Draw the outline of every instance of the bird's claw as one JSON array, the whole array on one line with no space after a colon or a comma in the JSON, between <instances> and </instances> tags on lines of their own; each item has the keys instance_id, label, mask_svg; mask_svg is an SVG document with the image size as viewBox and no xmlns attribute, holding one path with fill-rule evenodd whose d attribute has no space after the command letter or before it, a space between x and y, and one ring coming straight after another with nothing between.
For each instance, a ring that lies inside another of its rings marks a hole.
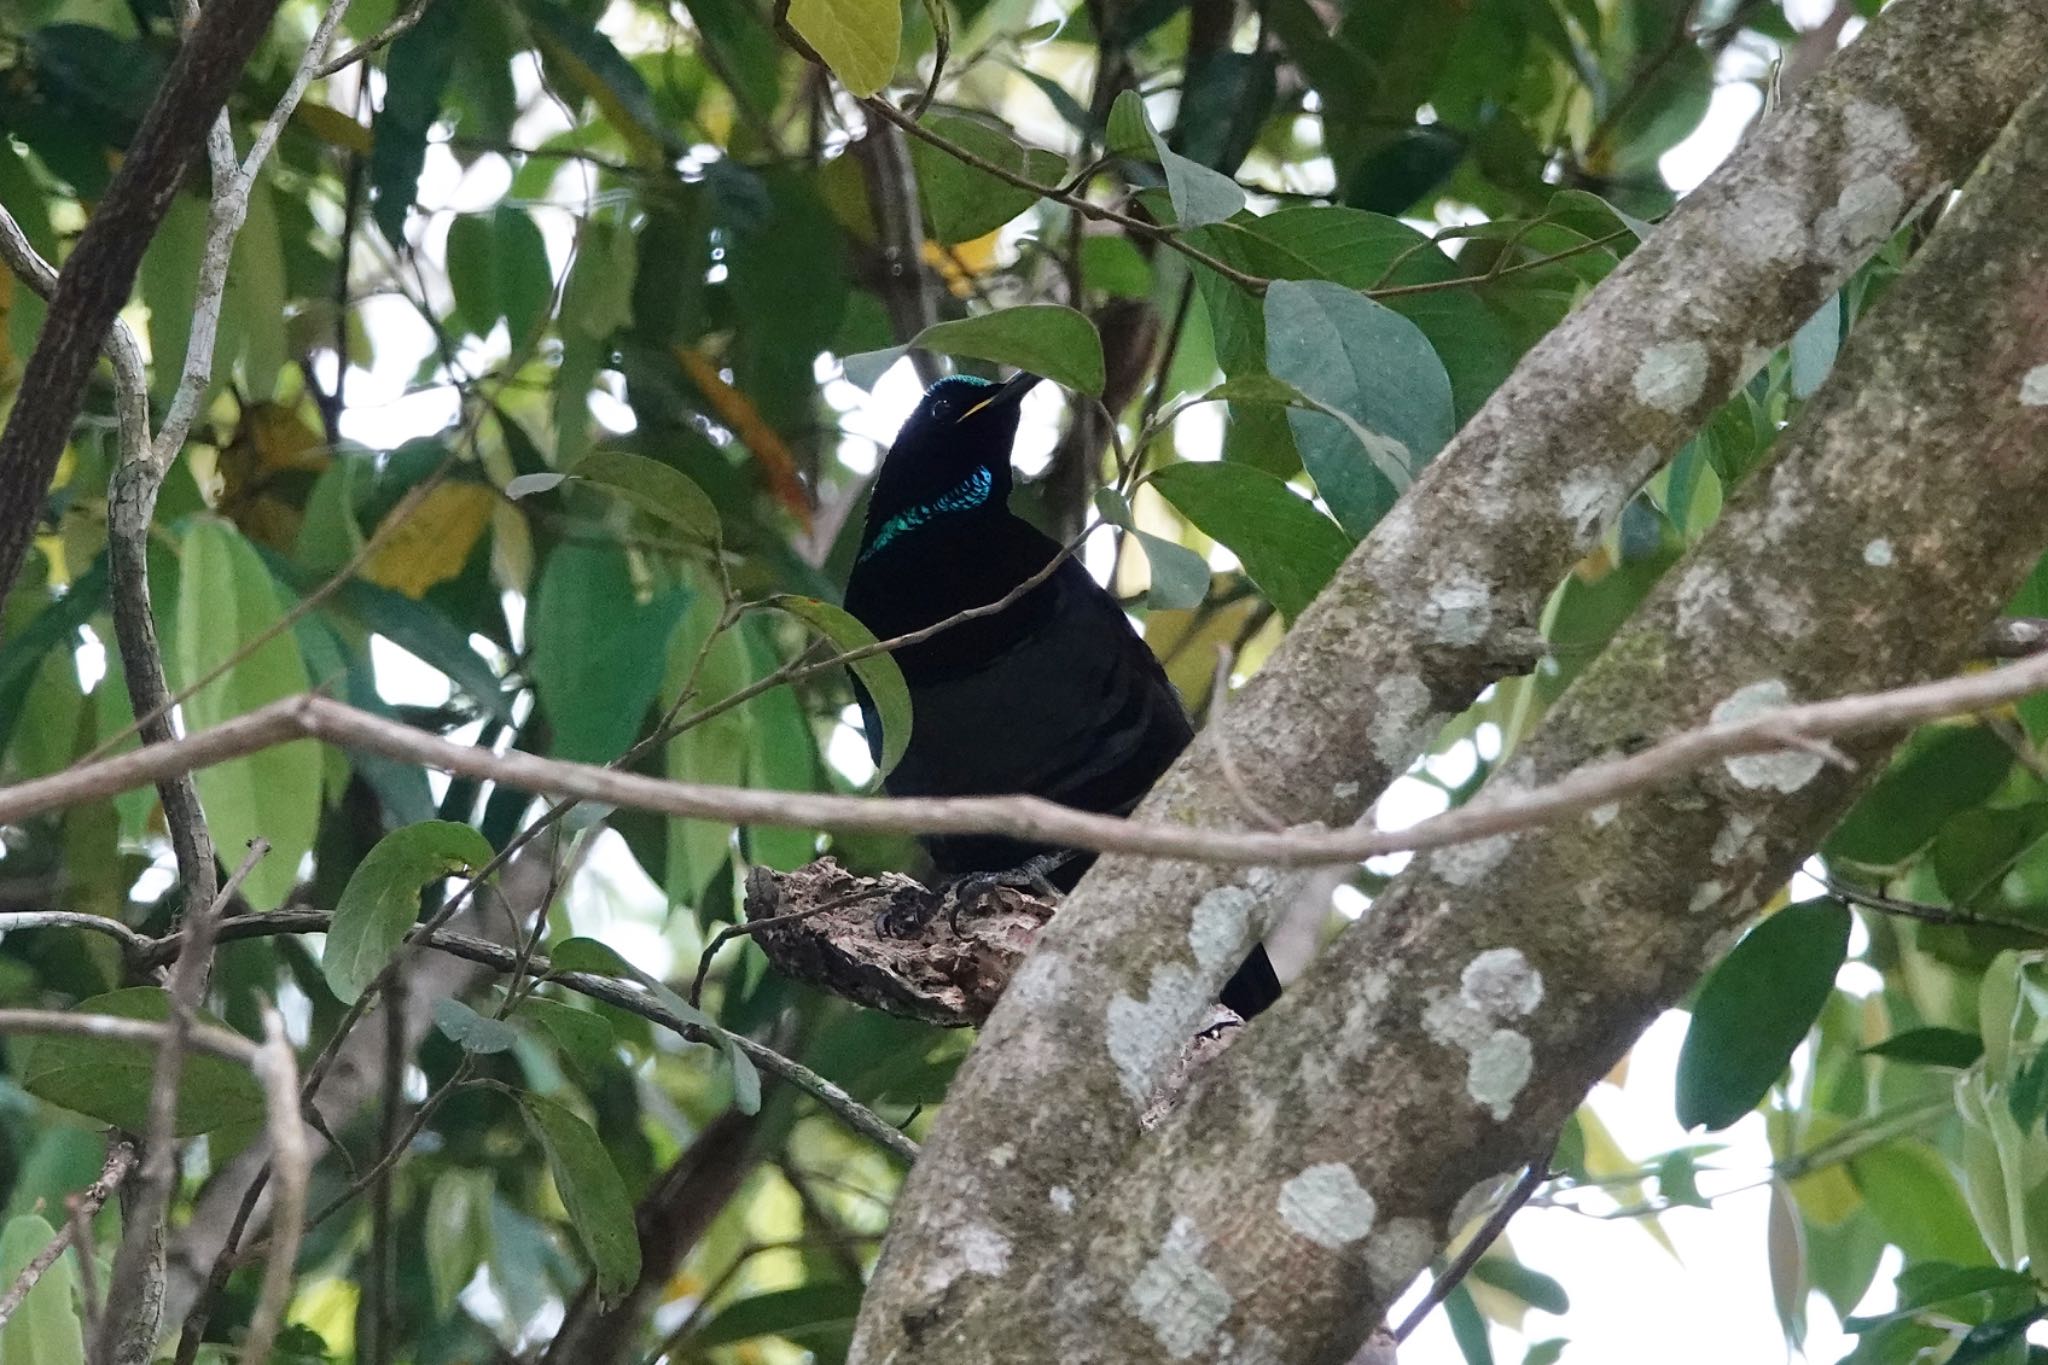
<instances>
[{"instance_id":1,"label":"bird's claw","mask_svg":"<svg viewBox=\"0 0 2048 1365\"><path fill-rule=\"evenodd\" d=\"M922 893L920 889L898 888L890 894L881 909L876 912L873 923L879 936L891 938L909 938L918 936L930 921L938 906L938 898Z\"/></svg>"},{"instance_id":2,"label":"bird's claw","mask_svg":"<svg viewBox=\"0 0 2048 1365\"><path fill-rule=\"evenodd\" d=\"M1043 899L1058 902L1063 894L1050 880L1050 876L1074 856L1070 851L1057 851L1035 855L1014 868L967 873L953 879L946 884L942 898L948 905L948 924L957 937L960 933L959 917L964 910L981 905L993 891L1000 887L1031 891Z\"/></svg>"}]
</instances>

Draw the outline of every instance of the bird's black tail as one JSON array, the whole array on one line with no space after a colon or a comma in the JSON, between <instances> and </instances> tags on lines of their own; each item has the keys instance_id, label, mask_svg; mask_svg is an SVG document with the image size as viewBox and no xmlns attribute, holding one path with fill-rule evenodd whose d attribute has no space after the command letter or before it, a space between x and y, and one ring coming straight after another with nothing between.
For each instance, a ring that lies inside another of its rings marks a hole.
<instances>
[{"instance_id":1,"label":"bird's black tail","mask_svg":"<svg viewBox=\"0 0 2048 1365\"><path fill-rule=\"evenodd\" d=\"M1282 989L1264 946L1256 947L1225 986L1221 996L1221 1003L1244 1019L1250 1019L1276 1002Z\"/></svg>"}]
</instances>

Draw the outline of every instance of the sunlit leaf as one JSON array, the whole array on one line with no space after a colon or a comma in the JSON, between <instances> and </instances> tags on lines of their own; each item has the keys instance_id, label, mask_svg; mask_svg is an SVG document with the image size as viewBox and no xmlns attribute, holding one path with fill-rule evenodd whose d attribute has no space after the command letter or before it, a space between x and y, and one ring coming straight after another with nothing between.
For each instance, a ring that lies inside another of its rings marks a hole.
<instances>
[{"instance_id":1,"label":"sunlit leaf","mask_svg":"<svg viewBox=\"0 0 2048 1365\"><path fill-rule=\"evenodd\" d=\"M77 1279L73 1254L64 1255L45 1269L0 1332L0 1360L10 1365L81 1365L85 1358L82 1324L73 1302ZM39 1215L24 1214L9 1219L0 1234L0 1284L12 1285L29 1263L56 1238L56 1230Z\"/></svg>"},{"instance_id":2,"label":"sunlit leaf","mask_svg":"<svg viewBox=\"0 0 2048 1365\"><path fill-rule=\"evenodd\" d=\"M937 353L976 358L1011 365L1086 394L1101 395L1106 380L1100 338L1086 316L1072 309L1052 304L1030 304L927 326L910 344Z\"/></svg>"},{"instance_id":3,"label":"sunlit leaf","mask_svg":"<svg viewBox=\"0 0 2048 1365\"><path fill-rule=\"evenodd\" d=\"M791 0L787 13L790 26L811 45L852 94L863 98L879 92L894 75L901 39L901 10L895 0Z\"/></svg>"},{"instance_id":4,"label":"sunlit leaf","mask_svg":"<svg viewBox=\"0 0 2048 1365\"><path fill-rule=\"evenodd\" d=\"M193 522L183 541L174 656L180 685L189 686L223 664L233 664L182 704L186 726L191 731L203 730L277 700L307 693L310 679L292 633L286 629L255 645L255 641L280 624L285 612L275 583L251 544L224 522L202 517ZM301 860L312 848L320 801L320 753L314 741L296 740L200 770L194 778L216 847L227 864L237 864L253 839L267 839L271 849L242 882L242 894L255 909L268 910L280 906L298 880Z\"/></svg>"},{"instance_id":5,"label":"sunlit leaf","mask_svg":"<svg viewBox=\"0 0 2048 1365\"><path fill-rule=\"evenodd\" d=\"M602 488L695 540L709 542L717 540L721 523L715 506L698 485L679 470L658 460L621 451L599 450L585 456L571 467L567 476Z\"/></svg>"},{"instance_id":6,"label":"sunlit leaf","mask_svg":"<svg viewBox=\"0 0 2048 1365\"><path fill-rule=\"evenodd\" d=\"M1131 532L1145 553L1150 572L1146 606L1153 610L1183 610L1196 606L1206 597L1211 577L1208 565L1199 555L1181 544L1138 529L1135 525L1129 507L1114 489L1099 489L1094 499L1106 520Z\"/></svg>"},{"instance_id":7,"label":"sunlit leaf","mask_svg":"<svg viewBox=\"0 0 2048 1365\"><path fill-rule=\"evenodd\" d=\"M415 599L459 574L490 523L496 500L491 489L479 483L451 478L430 489L388 533L362 567L362 578Z\"/></svg>"}]
</instances>

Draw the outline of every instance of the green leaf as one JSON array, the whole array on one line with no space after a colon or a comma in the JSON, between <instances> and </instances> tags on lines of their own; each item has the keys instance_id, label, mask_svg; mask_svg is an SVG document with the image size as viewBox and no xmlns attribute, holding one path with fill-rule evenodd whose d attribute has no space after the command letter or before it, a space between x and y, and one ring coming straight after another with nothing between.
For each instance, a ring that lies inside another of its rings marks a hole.
<instances>
[{"instance_id":1,"label":"green leaf","mask_svg":"<svg viewBox=\"0 0 2048 1365\"><path fill-rule=\"evenodd\" d=\"M1554 1279L1504 1255L1488 1255L1474 1265L1471 1273L1475 1279L1499 1289L1544 1312L1560 1315L1569 1310L1569 1298L1562 1286Z\"/></svg>"},{"instance_id":2,"label":"green leaf","mask_svg":"<svg viewBox=\"0 0 2048 1365\"><path fill-rule=\"evenodd\" d=\"M553 1179L573 1227L595 1269L598 1294L606 1302L614 1302L634 1286L640 1274L641 1256L631 1202L617 1169L596 1131L576 1113L553 1101L529 1094L518 1097L522 1113L545 1151Z\"/></svg>"},{"instance_id":3,"label":"green leaf","mask_svg":"<svg viewBox=\"0 0 2048 1365\"><path fill-rule=\"evenodd\" d=\"M1850 1162L1850 1174L1885 1234L1912 1261L1933 1260L1961 1266L1987 1266L1993 1262L1957 1183L1940 1155L1918 1140L1899 1139L1859 1154Z\"/></svg>"},{"instance_id":4,"label":"green leaf","mask_svg":"<svg viewBox=\"0 0 2048 1365\"><path fill-rule=\"evenodd\" d=\"M458 216L450 227L447 245L447 271L458 309L471 331L480 337L488 334L497 321L504 320L515 352L532 341L552 299L552 279L544 240L527 212L502 204L490 214Z\"/></svg>"},{"instance_id":5,"label":"green leaf","mask_svg":"<svg viewBox=\"0 0 2048 1365\"><path fill-rule=\"evenodd\" d=\"M415 25L392 43L385 64L384 98L374 123L369 179L374 191L373 217L393 246L405 247L404 227L425 161L427 135L439 115L443 94L453 68L459 38L456 6L429 6Z\"/></svg>"},{"instance_id":6,"label":"green leaf","mask_svg":"<svg viewBox=\"0 0 2048 1365\"><path fill-rule=\"evenodd\" d=\"M2012 751L1991 727L1973 724L1947 724L1925 727L1910 740L1885 772L1843 819L1826 841L1825 855L1874 866L1890 866L1905 860L1933 839L1949 816L1979 805L2004 782L2014 762Z\"/></svg>"},{"instance_id":7,"label":"green leaf","mask_svg":"<svg viewBox=\"0 0 2048 1365\"><path fill-rule=\"evenodd\" d=\"M877 776L890 772L906 750L913 723L909 694L901 670L893 656L885 653L854 661L850 666L865 689L880 719L884 742ZM842 653L877 644L872 631L842 608L815 598L780 594L769 603L808 624Z\"/></svg>"},{"instance_id":8,"label":"green leaf","mask_svg":"<svg viewBox=\"0 0 2048 1365\"><path fill-rule=\"evenodd\" d=\"M528 997L519 1005L519 1015L538 1023L552 1038L559 1049L588 1080L598 1075L615 1053L617 1038L609 1022L596 1012L540 997Z\"/></svg>"},{"instance_id":9,"label":"green leaf","mask_svg":"<svg viewBox=\"0 0 2048 1365\"><path fill-rule=\"evenodd\" d=\"M1820 386L1833 366L1841 341L1841 296L1839 292L1830 297L1820 308L1795 334L1789 346L1789 388L1795 398L1808 399Z\"/></svg>"},{"instance_id":10,"label":"green leaf","mask_svg":"<svg viewBox=\"0 0 2048 1365\"><path fill-rule=\"evenodd\" d=\"M157 1044L55 1034L29 1038L19 1050L17 1077L22 1088L42 1099L135 1132L147 1130L150 1095L159 1048ZM179 1094L175 1131L181 1136L258 1126L262 1123L264 1091L245 1067L196 1050L187 1056ZM162 1022L169 1018L169 996L155 987L132 987L82 1000L69 1012ZM217 1018L200 1011L199 1021L226 1028Z\"/></svg>"},{"instance_id":11,"label":"green leaf","mask_svg":"<svg viewBox=\"0 0 2048 1365\"><path fill-rule=\"evenodd\" d=\"M517 1032L505 1021L484 1016L460 1000L450 997L444 997L435 1001L433 1011L436 1026L446 1036L467 1051L482 1054L493 1054L509 1050L518 1040Z\"/></svg>"},{"instance_id":12,"label":"green leaf","mask_svg":"<svg viewBox=\"0 0 2048 1365\"><path fill-rule=\"evenodd\" d=\"M1677 1116L1684 1127L1726 1128L1754 1108L1784 1071L1791 1054L1812 1027L1845 958L1851 921L1849 910L1831 899L1818 899L1789 906L1759 923L1711 973L1698 994L1677 1067Z\"/></svg>"},{"instance_id":13,"label":"green leaf","mask_svg":"<svg viewBox=\"0 0 2048 1365\"><path fill-rule=\"evenodd\" d=\"M597 485L694 539L714 543L720 537L720 519L715 505L700 486L679 470L659 460L620 451L598 450L585 456L571 467L567 477Z\"/></svg>"},{"instance_id":14,"label":"green leaf","mask_svg":"<svg viewBox=\"0 0 2048 1365\"><path fill-rule=\"evenodd\" d=\"M1106 520L1129 531L1136 539L1146 555L1150 573L1146 605L1153 610L1185 610L1197 606L1206 598L1211 577L1208 565L1197 553L1178 543L1140 530L1134 524L1129 506L1114 489L1106 488L1097 491L1094 501Z\"/></svg>"},{"instance_id":15,"label":"green leaf","mask_svg":"<svg viewBox=\"0 0 2048 1365\"><path fill-rule=\"evenodd\" d=\"M85 1358L82 1325L73 1303L76 1287L75 1254L62 1255L46 1269L0 1332L0 1360L9 1365L81 1365ZM12 1285L31 1260L55 1239L55 1229L40 1216L27 1214L11 1218L0 1232L0 1284Z\"/></svg>"},{"instance_id":16,"label":"green leaf","mask_svg":"<svg viewBox=\"0 0 2048 1365\"><path fill-rule=\"evenodd\" d=\"M1136 145L1135 128L1143 127L1152 157L1162 164L1178 227L1186 230L1226 221L1246 206L1246 193L1231 177L1173 151L1153 126L1137 91L1126 90L1117 97L1111 116L1112 147L1126 155L1141 151Z\"/></svg>"},{"instance_id":17,"label":"green leaf","mask_svg":"<svg viewBox=\"0 0 2048 1365\"><path fill-rule=\"evenodd\" d=\"M910 344L937 353L982 359L1015 366L1085 394L1099 396L1104 390L1105 374L1101 343L1093 325L1082 313L1059 305L1039 304L1018 306L926 327Z\"/></svg>"},{"instance_id":18,"label":"green leaf","mask_svg":"<svg viewBox=\"0 0 2048 1365\"><path fill-rule=\"evenodd\" d=\"M644 603L638 602L625 552L616 546L562 543L549 556L541 576L531 622L532 655L530 668L542 713L552 730L552 752L560 758L593 763L612 762L633 743L660 688L669 637L685 606L684 593L672 590Z\"/></svg>"},{"instance_id":19,"label":"green leaf","mask_svg":"<svg viewBox=\"0 0 2048 1365\"><path fill-rule=\"evenodd\" d=\"M564 284L561 312L563 330L600 342L617 331L631 326L633 319L633 285L637 268L637 242L629 230L619 225L595 219L583 221L579 229L576 255Z\"/></svg>"},{"instance_id":20,"label":"green leaf","mask_svg":"<svg viewBox=\"0 0 2048 1365\"><path fill-rule=\"evenodd\" d=\"M1965 1070L1985 1054L1983 1041L1975 1034L1953 1028L1925 1027L1901 1032L1862 1050L1865 1054L1900 1062Z\"/></svg>"},{"instance_id":21,"label":"green leaf","mask_svg":"<svg viewBox=\"0 0 2048 1365\"><path fill-rule=\"evenodd\" d=\"M733 629L718 630L724 610L708 581L698 581L696 594L668 640L662 696L670 705L694 674L695 693L685 706L686 718L722 702L753 681L749 654ZM694 722L665 742L666 774L673 780L716 785L743 784L751 738L751 709L742 705ZM732 857L733 826L730 821L678 818L669 820L663 883L671 904L695 906Z\"/></svg>"},{"instance_id":22,"label":"green leaf","mask_svg":"<svg viewBox=\"0 0 2048 1365\"><path fill-rule=\"evenodd\" d=\"M198 771L194 780L218 851L229 866L237 864L252 839L265 837L272 848L243 881L242 894L259 911L280 906L297 882L301 861L312 848L320 806L321 764L319 745L310 740L296 740ZM277 587L253 546L224 520L195 518L181 545L181 566L173 656L180 686L187 686L233 658L282 620L284 610ZM277 700L309 691L306 669L291 631L275 634L182 704L188 732L201 731Z\"/></svg>"},{"instance_id":23,"label":"green leaf","mask_svg":"<svg viewBox=\"0 0 2048 1365\"><path fill-rule=\"evenodd\" d=\"M792 0L788 8L788 23L807 41L853 95L864 98L880 92L894 74L901 42L901 12L897 0Z\"/></svg>"},{"instance_id":24,"label":"green leaf","mask_svg":"<svg viewBox=\"0 0 2048 1365\"><path fill-rule=\"evenodd\" d=\"M1231 550L1244 565L1245 572L1281 613L1290 622L1322 588L1351 549L1351 542L1341 529L1279 479L1247 466L1231 463L1186 463L1167 467L1151 477L1152 486L1205 533Z\"/></svg>"},{"instance_id":25,"label":"green leaf","mask_svg":"<svg viewBox=\"0 0 2048 1365\"><path fill-rule=\"evenodd\" d=\"M760 1293L729 1303L689 1336L689 1345L702 1350L768 1336L781 1336L803 1345L807 1337L822 1331L849 1328L857 1315L861 1299L861 1287L855 1282L827 1281Z\"/></svg>"},{"instance_id":26,"label":"green leaf","mask_svg":"<svg viewBox=\"0 0 2048 1365\"><path fill-rule=\"evenodd\" d=\"M576 971L637 981L672 1015L707 1034L722 1049L732 1073L736 1105L749 1115L758 1111L760 1100L760 1078L752 1060L737 1047L728 1031L650 974L635 967L607 945L595 939L580 936L564 940L551 949L549 957L551 972Z\"/></svg>"},{"instance_id":27,"label":"green leaf","mask_svg":"<svg viewBox=\"0 0 2048 1365\"><path fill-rule=\"evenodd\" d=\"M384 967L418 919L423 884L458 873L478 869L492 860L494 851L482 834L471 826L447 821L428 821L399 829L381 838L354 870L340 897L329 928L322 959L323 976L338 999L352 1004Z\"/></svg>"},{"instance_id":28,"label":"green leaf","mask_svg":"<svg viewBox=\"0 0 2048 1365\"><path fill-rule=\"evenodd\" d=\"M1356 539L1368 533L1417 471L1444 446L1456 427L1449 376L1426 336L1412 321L1348 288L1327 282L1278 280L1266 294L1267 369L1314 402L1349 416L1364 430L1349 429L1326 413L1291 410L1287 416L1305 467L1340 524Z\"/></svg>"},{"instance_id":29,"label":"green leaf","mask_svg":"<svg viewBox=\"0 0 2048 1365\"><path fill-rule=\"evenodd\" d=\"M952 154L920 139L910 140L910 152L926 211L930 235L944 245L970 241L997 229L1036 203L1038 196L964 162ZM1064 158L1048 150L1022 147L1002 131L969 117L934 113L924 120L924 128L984 160L1041 185L1055 186L1067 170Z\"/></svg>"}]
</instances>

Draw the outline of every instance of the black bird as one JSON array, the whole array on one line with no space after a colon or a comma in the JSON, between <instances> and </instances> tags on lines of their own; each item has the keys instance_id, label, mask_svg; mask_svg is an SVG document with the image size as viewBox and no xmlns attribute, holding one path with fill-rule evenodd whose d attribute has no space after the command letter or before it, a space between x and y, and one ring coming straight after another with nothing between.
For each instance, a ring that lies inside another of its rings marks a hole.
<instances>
[{"instance_id":1,"label":"black bird","mask_svg":"<svg viewBox=\"0 0 2048 1365\"><path fill-rule=\"evenodd\" d=\"M892 796L1031 794L1087 811L1127 815L1193 737L1192 727L1173 685L1112 596L1072 557L1003 612L962 622L895 653L909 690L914 724L906 753L883 785ZM1000 599L1056 559L1062 547L1008 509L1020 398L1040 379L1021 373L1003 384L957 375L934 383L899 433L876 478L844 604L880 639L892 638ZM956 876L1031 871L1070 891L1096 857L992 835L937 835L922 839L940 873ZM1246 1018L1277 1000L1280 986L1263 947L1257 947L1223 990L1222 1002ZM881 723L865 691L859 692L867 739L878 762L882 747Z\"/></svg>"}]
</instances>

